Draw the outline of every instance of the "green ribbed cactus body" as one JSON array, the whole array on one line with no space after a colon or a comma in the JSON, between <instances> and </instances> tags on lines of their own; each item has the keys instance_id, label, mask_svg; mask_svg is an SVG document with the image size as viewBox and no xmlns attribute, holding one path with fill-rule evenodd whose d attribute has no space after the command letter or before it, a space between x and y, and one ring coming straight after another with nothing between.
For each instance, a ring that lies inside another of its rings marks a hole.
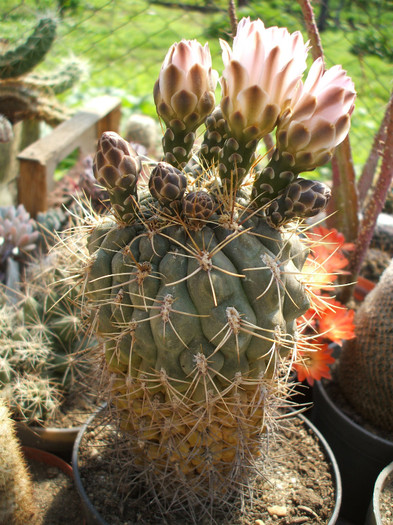
<instances>
[{"instance_id":1,"label":"green ribbed cactus body","mask_svg":"<svg viewBox=\"0 0 393 525\"><path fill-rule=\"evenodd\" d=\"M260 217L253 215L233 223L224 215L215 214L202 226L192 228L150 213L160 205L152 203L149 208L140 207L140 215L145 217L127 226L108 221L94 229L89 238L89 250L92 256L86 295L92 307L92 321L105 345L105 359L112 377L111 398L119 412L123 428L130 431L137 460L164 480L164 472L171 473L179 485L179 469L201 497L207 496L212 486L225 492L231 488L231 473L242 471L241 480L247 476L247 467L259 453L259 439L265 428L265 418L269 412L269 394L273 397L278 386L276 365L290 350L295 339L295 320L309 308L309 302L299 276L307 251L296 235L274 230ZM209 480L201 484L200 476ZM246 458L240 466L239 457Z\"/></svg>"}]
</instances>

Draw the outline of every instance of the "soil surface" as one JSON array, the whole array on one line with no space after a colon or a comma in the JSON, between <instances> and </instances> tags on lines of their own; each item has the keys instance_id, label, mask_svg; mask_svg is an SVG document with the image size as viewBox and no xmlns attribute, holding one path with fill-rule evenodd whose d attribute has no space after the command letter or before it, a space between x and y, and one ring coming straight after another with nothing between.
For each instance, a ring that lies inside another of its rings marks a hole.
<instances>
[{"instance_id":1,"label":"soil surface","mask_svg":"<svg viewBox=\"0 0 393 525\"><path fill-rule=\"evenodd\" d=\"M55 417L45 422L45 427L60 428L70 428L79 426L85 423L88 418L97 408L95 396L76 390L75 392L71 392L65 399Z\"/></svg>"},{"instance_id":2,"label":"soil surface","mask_svg":"<svg viewBox=\"0 0 393 525\"><path fill-rule=\"evenodd\" d=\"M43 525L83 525L84 521L80 498L74 486L73 480L61 470L57 467L53 466L28 458L27 462L30 473L31 472L34 490L34 499L38 509L40 523Z\"/></svg>"},{"instance_id":3,"label":"soil surface","mask_svg":"<svg viewBox=\"0 0 393 525\"><path fill-rule=\"evenodd\" d=\"M213 519L204 519L199 514L195 521L199 525L214 523L221 525L286 525L305 524L312 525L328 523L335 505L335 486L330 466L326 460L324 451L314 433L298 418L292 418L291 421L287 420L275 439L271 439L269 446L269 461L265 460L263 476L258 476L244 496L244 512L239 511L240 500L234 500L231 513L225 515L215 514ZM185 514L161 513L154 499L140 481L135 489L135 477L142 477L137 473L128 471L128 478L121 466L125 458L119 456L118 448L114 452L114 443L120 444L123 438L108 424L91 426L81 443L79 464L81 471L82 482L90 499L98 511L110 525L167 525L190 525L194 521ZM251 491L254 496L251 502Z\"/></svg>"}]
</instances>

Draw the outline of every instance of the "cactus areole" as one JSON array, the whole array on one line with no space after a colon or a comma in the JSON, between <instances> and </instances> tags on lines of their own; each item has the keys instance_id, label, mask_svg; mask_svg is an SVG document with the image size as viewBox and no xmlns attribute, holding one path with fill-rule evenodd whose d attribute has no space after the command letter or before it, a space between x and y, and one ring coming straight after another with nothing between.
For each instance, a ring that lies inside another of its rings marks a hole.
<instances>
[{"instance_id":1,"label":"cactus areole","mask_svg":"<svg viewBox=\"0 0 393 525\"><path fill-rule=\"evenodd\" d=\"M285 394L284 373L297 342L296 321L309 308L309 293L300 273L308 251L295 230L301 221L323 210L330 192L323 184L299 178L298 164L309 171L329 159L337 142L343 139L355 96L352 83L341 69L325 72L315 66L311 78L302 84L307 49L299 32L292 35L285 29L265 28L261 21L241 20L232 50L223 42L225 70L221 80L223 91L221 106L214 107L216 73L212 71L209 50L194 41L184 41L170 48L154 90L158 113L167 127L163 138L164 160L153 167L147 188L138 179L141 172L141 159L121 137L111 131L101 135L93 169L98 182L109 191L112 213L91 230L88 245L91 256L85 298L91 309L91 320L105 347L105 360L110 379L111 402L118 414L122 430L129 431L133 464L172 508L228 504L236 491L242 491L261 463L261 437L268 431L275 409ZM256 163L258 141L280 124L281 134L271 160L260 170ZM206 129L201 146L195 146L195 131L205 121Z\"/></svg>"}]
</instances>

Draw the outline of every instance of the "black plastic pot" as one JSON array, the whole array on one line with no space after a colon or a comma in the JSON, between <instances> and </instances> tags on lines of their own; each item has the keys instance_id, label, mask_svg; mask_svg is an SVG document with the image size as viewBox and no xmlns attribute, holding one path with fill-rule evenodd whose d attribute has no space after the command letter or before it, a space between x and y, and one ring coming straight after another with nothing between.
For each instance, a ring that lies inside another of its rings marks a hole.
<instances>
[{"instance_id":1,"label":"black plastic pot","mask_svg":"<svg viewBox=\"0 0 393 525\"><path fill-rule=\"evenodd\" d=\"M102 406L96 413L92 415L82 427L75 441L72 457L72 464L74 475L75 484L81 499L86 519L87 525L109 525L98 512L88 497L82 482L78 462L80 442L83 438L87 428L91 425L94 419L105 406ZM331 517L327 525L334 525L338 522L342 498L342 488L339 468L333 452L328 443L319 430L302 414L297 414L296 417L300 418L317 436L331 465L336 490L335 499L335 506Z\"/></svg>"},{"instance_id":2,"label":"black plastic pot","mask_svg":"<svg viewBox=\"0 0 393 525\"><path fill-rule=\"evenodd\" d=\"M369 508L365 525L382 525L382 518L380 512L380 497L385 485L388 481L388 477L393 474L393 461L383 469L378 476L374 486L373 496Z\"/></svg>"},{"instance_id":3,"label":"black plastic pot","mask_svg":"<svg viewBox=\"0 0 393 525\"><path fill-rule=\"evenodd\" d=\"M337 460L341 475L343 491L343 498L340 516L356 525L361 525L365 522L368 506L372 496L374 483L379 473L386 464L393 460L393 443L370 432L353 421L343 413L341 409L335 405L328 395L322 383L316 382L313 389L314 399L314 407L312 413L312 420L327 440Z\"/></svg>"}]
</instances>

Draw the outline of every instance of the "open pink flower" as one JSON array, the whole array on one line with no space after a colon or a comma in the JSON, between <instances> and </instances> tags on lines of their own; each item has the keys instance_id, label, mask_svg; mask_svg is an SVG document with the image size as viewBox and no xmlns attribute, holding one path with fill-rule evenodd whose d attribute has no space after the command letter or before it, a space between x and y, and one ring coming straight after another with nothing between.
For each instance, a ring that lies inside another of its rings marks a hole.
<instances>
[{"instance_id":1,"label":"open pink flower","mask_svg":"<svg viewBox=\"0 0 393 525\"><path fill-rule=\"evenodd\" d=\"M323 60L319 58L314 62L304 83L300 82L288 109L281 117L277 129L277 147L280 153L287 152L293 156L295 172L311 170L329 161L333 154L334 148L344 140L348 133L350 125L350 116L354 108L354 102L356 94L353 83L341 66L336 65L324 72Z\"/></svg>"},{"instance_id":2,"label":"open pink flower","mask_svg":"<svg viewBox=\"0 0 393 525\"><path fill-rule=\"evenodd\" d=\"M212 111L215 105L215 99L214 92L216 88L219 73L212 69L212 62L208 43L203 46L196 40L182 40L181 42L173 44L166 55L157 81L154 88L154 98L158 113L167 125L174 119L178 119L185 123L190 129L196 129Z\"/></svg>"},{"instance_id":3,"label":"open pink flower","mask_svg":"<svg viewBox=\"0 0 393 525\"><path fill-rule=\"evenodd\" d=\"M282 110L286 107L293 95L296 86L306 67L307 47L300 32L290 34L286 28L271 27L266 29L261 20L251 21L249 17L241 20L238 25L237 32L233 42L233 50L225 41L221 40L222 56L225 68L221 80L222 92L221 108L235 138L260 138L272 131Z\"/></svg>"}]
</instances>

